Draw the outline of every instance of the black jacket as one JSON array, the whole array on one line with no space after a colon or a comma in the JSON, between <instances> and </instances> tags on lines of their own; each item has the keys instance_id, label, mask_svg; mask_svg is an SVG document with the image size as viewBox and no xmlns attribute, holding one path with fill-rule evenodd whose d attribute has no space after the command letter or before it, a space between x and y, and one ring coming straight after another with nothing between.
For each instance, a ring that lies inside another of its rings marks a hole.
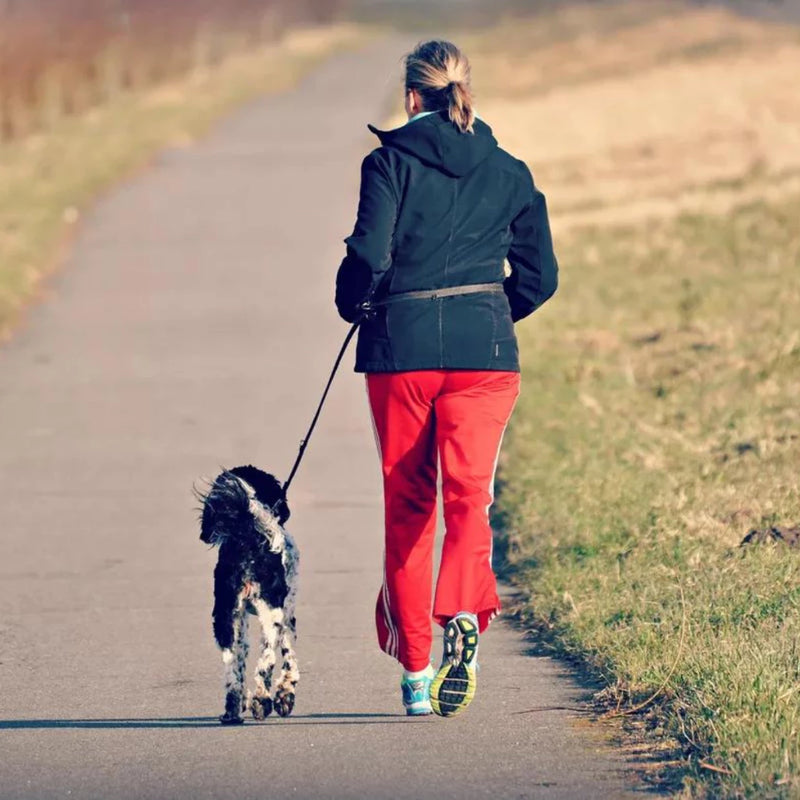
<instances>
[{"instance_id":1,"label":"black jacket","mask_svg":"<svg viewBox=\"0 0 800 800\"><path fill-rule=\"evenodd\" d=\"M360 325L355 371L382 372L445 368L519 371L518 349L512 322L523 319L553 295L557 286L557 272L544 195L536 188L527 166L499 148L489 126L476 119L473 134L462 134L444 112L429 115L394 130L381 131L369 126L383 144L363 159L358 216L353 234L345 240L347 251L336 278L336 305L341 316L350 323L358 318L362 303L392 294L480 283L501 283L505 292L463 295L423 300L407 300L380 307ZM504 258L513 266L510 278L504 276Z\"/></svg>"}]
</instances>

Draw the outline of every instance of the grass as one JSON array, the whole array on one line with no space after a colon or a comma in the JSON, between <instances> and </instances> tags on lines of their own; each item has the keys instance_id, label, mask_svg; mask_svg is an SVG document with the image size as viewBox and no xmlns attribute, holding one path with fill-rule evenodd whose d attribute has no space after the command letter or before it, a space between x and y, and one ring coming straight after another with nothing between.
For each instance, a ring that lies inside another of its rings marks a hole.
<instances>
[{"instance_id":1,"label":"grass","mask_svg":"<svg viewBox=\"0 0 800 800\"><path fill-rule=\"evenodd\" d=\"M655 8L653 15L612 27L605 13L599 71L592 78L592 48L584 49L579 64L549 71L551 86L543 95L539 85L505 91L522 64L557 65L556 52L573 52L595 23L588 9L567 35L538 54L514 50L502 28L465 41L483 98L479 109L496 130L513 132L516 152L529 160L551 203L563 284L552 302L519 328L524 388L503 453L498 518L505 572L524 593L523 615L534 632L558 651L589 665L607 686L598 699L608 708L631 709L657 695L645 711L650 734L678 742L678 754L668 769L681 797L800 797L800 553L783 546L738 544L751 528L800 523L800 190L784 177L792 171L779 148L760 148L757 136L741 135L756 108L781 107L785 114L772 130L778 142L800 118L797 104L783 106L782 85L762 81L759 100L749 93L746 76L768 44L787 59L800 59L796 32L742 23L717 11L690 11L673 26ZM736 115L704 122L701 115L676 131L672 111L713 90ZM705 170L711 131L737 146L721 173ZM575 134L564 117L540 116L556 98L583 121L590 113L596 124ZM649 104L650 116L626 118L624 148L618 138L619 107L608 98ZM730 77L726 84L704 85L720 69ZM646 163L631 163L630 152L648 152ZM672 85L675 97L659 97L658 87ZM548 19L531 20L541 38ZM565 139L570 139L569 167L566 171ZM685 198L702 199L688 211Z\"/></svg>"},{"instance_id":2,"label":"grass","mask_svg":"<svg viewBox=\"0 0 800 800\"><path fill-rule=\"evenodd\" d=\"M365 34L355 26L340 25L290 32L280 43L230 57L213 69L196 71L188 77L150 90L126 92L82 115L57 119L47 131L0 146L0 337L7 335L27 302L39 290L42 279L54 265L59 243L97 193L130 171L142 165L163 146L185 146L228 110L258 95L287 88L312 66L337 49L359 43Z\"/></svg>"},{"instance_id":3,"label":"grass","mask_svg":"<svg viewBox=\"0 0 800 800\"><path fill-rule=\"evenodd\" d=\"M520 331L525 385L505 452L501 499L507 566L528 595L528 612L563 652L578 656L600 672L614 701L633 706L665 683L660 706L664 729L685 744L688 796L702 795L705 787L724 796L788 797L800 790L800 640L800 553L774 546L737 547L749 528L800 521L800 342L796 312L800 299L800 197L778 205L754 204L723 218L693 216L646 227L587 232L568 241L560 253L565 270L563 287L551 306Z\"/></svg>"}]
</instances>

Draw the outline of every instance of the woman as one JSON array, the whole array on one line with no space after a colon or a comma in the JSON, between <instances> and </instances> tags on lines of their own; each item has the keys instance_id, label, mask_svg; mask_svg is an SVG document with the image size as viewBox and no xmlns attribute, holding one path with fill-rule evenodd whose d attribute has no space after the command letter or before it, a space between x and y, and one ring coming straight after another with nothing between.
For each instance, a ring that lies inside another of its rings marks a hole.
<instances>
[{"instance_id":1,"label":"woman","mask_svg":"<svg viewBox=\"0 0 800 800\"><path fill-rule=\"evenodd\" d=\"M398 129L382 131L370 126L382 144L363 160L357 221L336 279L336 304L341 317L350 322L361 319L355 369L365 374L383 469L385 508L385 573L375 612L380 647L403 665L402 700L408 714L454 715L468 706L475 694L478 637L500 609L491 563L492 537L488 516L500 443L519 391L519 360L513 323L529 315L556 292L557 272L544 197L535 186L527 166L499 148L489 126L474 116L468 59L450 42L432 41L420 45L405 59L405 108L410 121ZM436 524L437 458L441 464L443 502L446 530L435 596L431 604L433 547ZM431 617L444 628L444 655L438 673L431 667ZM506 278L504 260L512 265Z\"/></svg>"}]
</instances>

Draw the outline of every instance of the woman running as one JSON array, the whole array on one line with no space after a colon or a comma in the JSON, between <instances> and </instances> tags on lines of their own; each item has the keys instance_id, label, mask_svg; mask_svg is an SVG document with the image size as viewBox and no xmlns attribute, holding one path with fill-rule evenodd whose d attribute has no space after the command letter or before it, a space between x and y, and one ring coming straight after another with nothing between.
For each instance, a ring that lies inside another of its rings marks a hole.
<instances>
[{"instance_id":1,"label":"woman running","mask_svg":"<svg viewBox=\"0 0 800 800\"><path fill-rule=\"evenodd\" d=\"M351 323L361 318L355 368L365 376L382 464L385 508L385 564L375 615L380 648L403 664L402 700L408 714L454 715L467 707L475 695L478 637L500 610L492 564L492 534L488 516L500 443L520 389L519 358L513 323L529 315L556 292L558 272L544 199L525 164L499 148L490 127L474 115L468 60L452 42L432 41L421 44L405 58L405 108L410 122L387 132L368 126L382 144L363 160L357 221L336 279L336 305L341 316ZM432 603L433 550L436 525L437 463L441 464L445 534L439 572ZM443 627L444 653L438 672L431 667L432 619Z\"/></svg>"}]
</instances>

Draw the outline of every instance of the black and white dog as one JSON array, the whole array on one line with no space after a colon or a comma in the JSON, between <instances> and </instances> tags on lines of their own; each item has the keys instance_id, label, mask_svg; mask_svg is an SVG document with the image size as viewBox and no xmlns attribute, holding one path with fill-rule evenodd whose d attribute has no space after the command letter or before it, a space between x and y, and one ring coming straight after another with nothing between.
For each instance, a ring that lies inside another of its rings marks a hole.
<instances>
[{"instance_id":1,"label":"black and white dog","mask_svg":"<svg viewBox=\"0 0 800 800\"><path fill-rule=\"evenodd\" d=\"M205 493L198 493L202 503L201 541L220 548L214 575L213 631L225 666L225 711L219 720L224 724L240 724L249 703L254 719L263 720L274 708L281 717L292 713L299 675L294 648L296 631L295 608L298 567L298 554L293 540L283 526L290 514L281 485L275 477L248 465L223 471ZM261 627L261 652L256 666L254 695L250 699L244 694L245 666L248 647L248 615L256 615Z\"/></svg>"}]
</instances>

